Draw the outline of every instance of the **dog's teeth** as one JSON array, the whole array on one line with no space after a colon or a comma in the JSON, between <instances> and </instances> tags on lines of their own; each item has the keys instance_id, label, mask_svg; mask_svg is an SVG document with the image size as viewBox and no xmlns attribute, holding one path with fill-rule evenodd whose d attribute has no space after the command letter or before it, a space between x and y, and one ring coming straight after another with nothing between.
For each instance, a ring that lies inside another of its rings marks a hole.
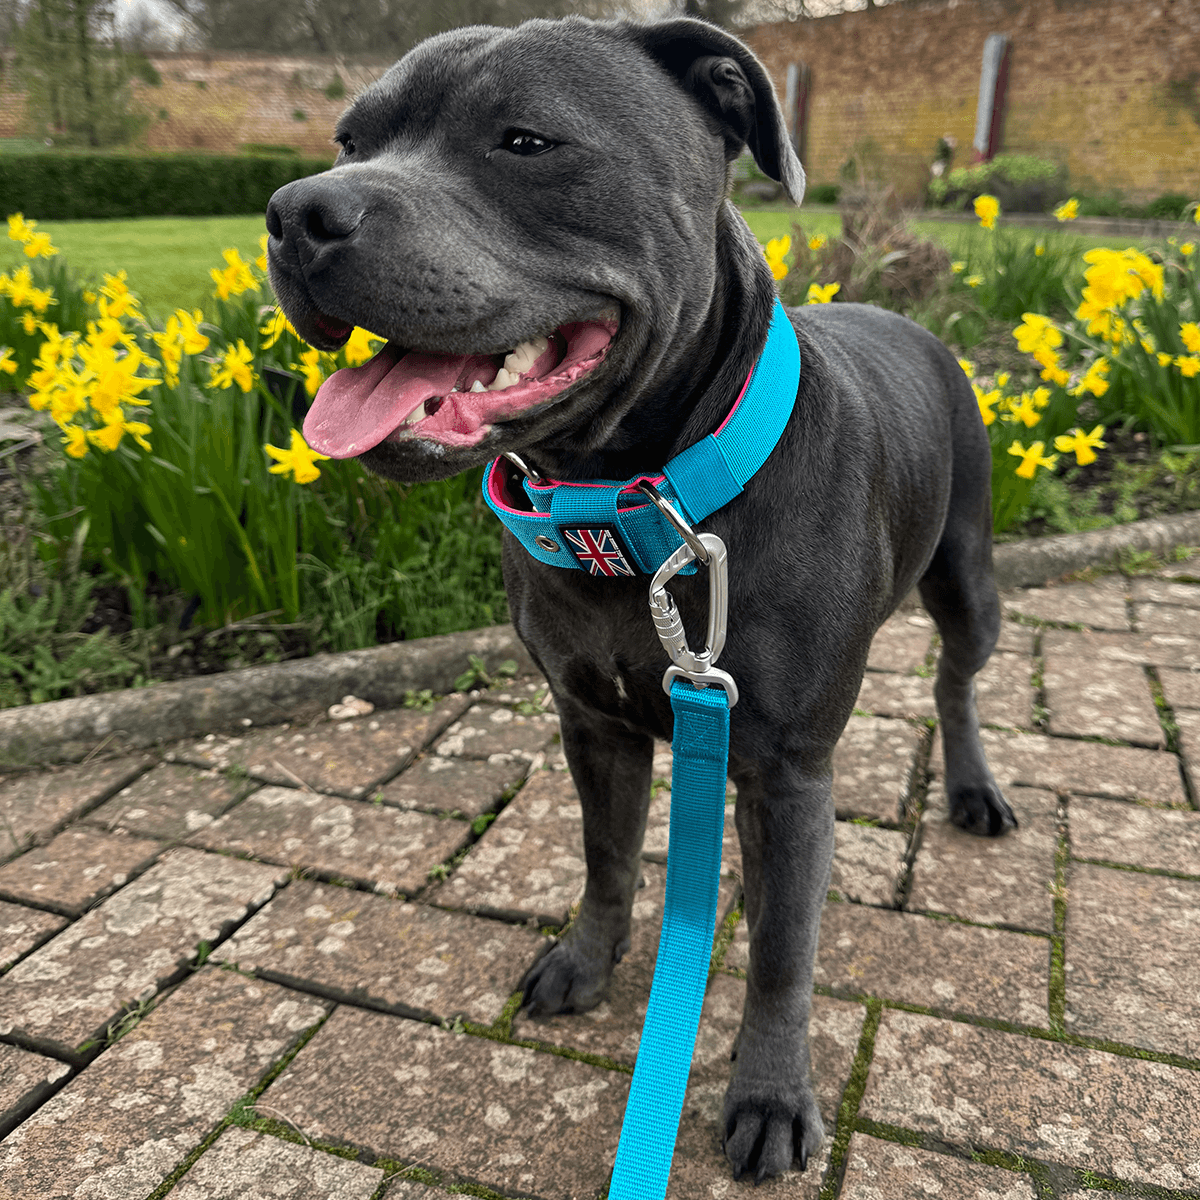
<instances>
[{"instance_id":1,"label":"dog's teeth","mask_svg":"<svg viewBox=\"0 0 1200 1200\"><path fill-rule=\"evenodd\" d=\"M513 376L517 376L529 370L545 351L549 345L547 337L538 337L518 345L505 357L504 368Z\"/></svg>"},{"instance_id":2,"label":"dog's teeth","mask_svg":"<svg viewBox=\"0 0 1200 1200\"><path fill-rule=\"evenodd\" d=\"M483 392L489 389L479 380L475 380L470 389L470 392L474 393Z\"/></svg>"},{"instance_id":3,"label":"dog's teeth","mask_svg":"<svg viewBox=\"0 0 1200 1200\"><path fill-rule=\"evenodd\" d=\"M487 388L488 391L498 391L506 389L519 381L519 372L515 373L511 373L506 367L501 367L498 372L494 380Z\"/></svg>"},{"instance_id":4,"label":"dog's teeth","mask_svg":"<svg viewBox=\"0 0 1200 1200\"><path fill-rule=\"evenodd\" d=\"M404 425L412 425L424 419L427 415L424 401L404 420Z\"/></svg>"}]
</instances>

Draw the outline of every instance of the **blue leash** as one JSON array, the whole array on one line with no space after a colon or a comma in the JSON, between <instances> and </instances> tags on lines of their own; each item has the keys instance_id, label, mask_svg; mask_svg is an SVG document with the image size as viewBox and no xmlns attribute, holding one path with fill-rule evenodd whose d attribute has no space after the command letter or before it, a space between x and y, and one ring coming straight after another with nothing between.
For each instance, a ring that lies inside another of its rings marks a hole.
<instances>
[{"instance_id":1,"label":"blue leash","mask_svg":"<svg viewBox=\"0 0 1200 1200\"><path fill-rule=\"evenodd\" d=\"M684 678L675 678L670 693L674 717L672 794L664 920L649 1002L609 1192L609 1200L662 1200L667 1188L679 1121L707 982L715 924L723 835L729 731L729 696L722 687L698 687Z\"/></svg>"}]
</instances>

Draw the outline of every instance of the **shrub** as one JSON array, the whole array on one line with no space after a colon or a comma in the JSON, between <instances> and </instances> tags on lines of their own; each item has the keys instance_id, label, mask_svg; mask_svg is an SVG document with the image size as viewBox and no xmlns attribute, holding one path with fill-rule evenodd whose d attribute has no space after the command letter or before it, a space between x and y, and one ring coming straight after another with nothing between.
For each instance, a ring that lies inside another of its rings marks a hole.
<instances>
[{"instance_id":1,"label":"shrub","mask_svg":"<svg viewBox=\"0 0 1200 1200\"><path fill-rule=\"evenodd\" d=\"M996 196L1005 211L1043 212L1065 195L1065 171L1056 163L1028 155L998 155L987 162L951 170L946 176L932 180L928 186L929 198L944 206L964 208L982 193Z\"/></svg>"},{"instance_id":2,"label":"shrub","mask_svg":"<svg viewBox=\"0 0 1200 1200\"><path fill-rule=\"evenodd\" d=\"M820 183L807 189L805 198L813 203L826 204L837 204L841 193L840 185L829 183Z\"/></svg>"},{"instance_id":3,"label":"shrub","mask_svg":"<svg viewBox=\"0 0 1200 1200\"><path fill-rule=\"evenodd\" d=\"M309 158L251 155L41 153L0 155L0 211L21 212L38 219L95 219L170 215L193 216L230 215L263 211L273 192L292 180L328 169L329 161Z\"/></svg>"},{"instance_id":4,"label":"shrub","mask_svg":"<svg viewBox=\"0 0 1200 1200\"><path fill-rule=\"evenodd\" d=\"M1162 220L1181 220L1190 202L1188 197L1179 193L1167 193L1156 198L1146 205L1145 214L1148 218Z\"/></svg>"}]
</instances>

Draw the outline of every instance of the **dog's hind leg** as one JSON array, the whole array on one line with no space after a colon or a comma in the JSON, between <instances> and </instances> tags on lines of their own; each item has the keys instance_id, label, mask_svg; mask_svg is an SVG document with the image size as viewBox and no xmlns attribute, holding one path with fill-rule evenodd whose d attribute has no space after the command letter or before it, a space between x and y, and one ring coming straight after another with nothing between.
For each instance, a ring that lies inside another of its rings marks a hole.
<instances>
[{"instance_id":1,"label":"dog's hind leg","mask_svg":"<svg viewBox=\"0 0 1200 1200\"><path fill-rule=\"evenodd\" d=\"M972 401L969 417L964 405L956 416L954 433L955 453L949 510L942 536L931 562L918 586L923 601L936 623L943 642L934 692L943 736L946 792L951 820L965 830L983 836L996 836L1017 825L1017 820L990 771L980 737L973 678L985 664L998 640L1000 608L994 581L991 554L990 451Z\"/></svg>"},{"instance_id":2,"label":"dog's hind leg","mask_svg":"<svg viewBox=\"0 0 1200 1200\"><path fill-rule=\"evenodd\" d=\"M555 697L561 720L562 743L581 802L587 881L579 913L565 936L531 967L522 984L524 1001L532 1015L587 1011L604 999L614 965L628 951L633 897L641 879L640 856L649 804L654 738L560 696Z\"/></svg>"}]
</instances>

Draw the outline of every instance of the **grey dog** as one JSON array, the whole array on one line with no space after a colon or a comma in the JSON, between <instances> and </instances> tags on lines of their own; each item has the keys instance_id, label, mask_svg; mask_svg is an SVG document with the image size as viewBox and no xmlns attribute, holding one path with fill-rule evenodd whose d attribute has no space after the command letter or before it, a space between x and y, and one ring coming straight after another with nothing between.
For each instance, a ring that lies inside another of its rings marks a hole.
<instances>
[{"instance_id":1,"label":"grey dog","mask_svg":"<svg viewBox=\"0 0 1200 1200\"><path fill-rule=\"evenodd\" d=\"M728 199L731 163L747 145L762 170L799 202L805 181L764 68L743 44L716 28L687 18L646 25L572 18L505 29L469 27L422 42L358 97L336 127L341 150L333 169L277 191L268 210L270 277L298 332L318 348L338 348L357 324L389 339L372 363L333 375L319 394L304 428L311 444L401 482L442 479L510 451L546 478L619 480L655 471L720 425L765 342L775 296L773 277L753 236ZM1017 823L984 761L972 681L994 647L1000 618L991 565L989 447L972 390L949 350L913 322L875 307L835 303L790 311L803 362L795 409L777 447L745 491L703 523L729 546L730 623L723 663L742 695L733 711L729 771L736 784L750 957L745 1008L720 1132L735 1175L762 1179L807 1161L824 1135L812 1090L807 1037L814 957L835 839L830 756L853 708L874 632L915 585L943 637L936 684L951 818L966 830L996 836ZM610 579L539 564L506 534L504 574L515 627L553 689L566 754L582 804L588 877L578 919L525 976L524 999L533 1014L586 1011L601 999L627 946L649 798L654 738L670 739L673 715L661 683L667 661L648 614L646 578ZM690 631L703 629L708 586L702 574L671 585Z\"/></svg>"}]
</instances>

